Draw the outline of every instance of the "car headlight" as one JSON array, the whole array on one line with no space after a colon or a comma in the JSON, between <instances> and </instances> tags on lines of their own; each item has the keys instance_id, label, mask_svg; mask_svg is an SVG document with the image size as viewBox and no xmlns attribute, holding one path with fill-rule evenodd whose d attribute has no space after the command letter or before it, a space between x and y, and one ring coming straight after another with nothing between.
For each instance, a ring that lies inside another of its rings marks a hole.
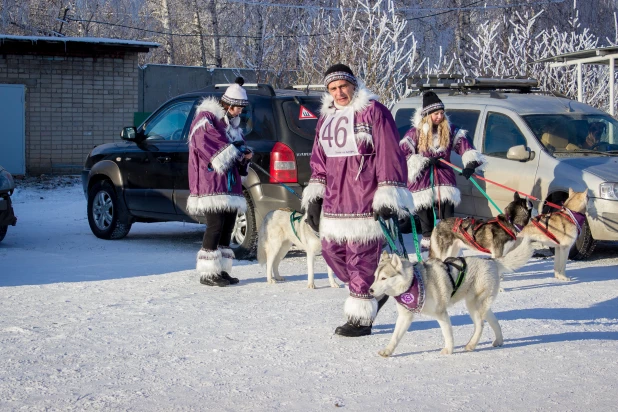
<instances>
[{"instance_id":1,"label":"car headlight","mask_svg":"<svg viewBox=\"0 0 618 412\"><path fill-rule=\"evenodd\" d=\"M12 175L7 171L1 168L0 173L0 191L5 191L14 189L15 185L14 186L14 181Z\"/></svg>"},{"instance_id":2,"label":"car headlight","mask_svg":"<svg viewBox=\"0 0 618 412\"><path fill-rule=\"evenodd\" d=\"M617 200L618 200L618 183L602 183L600 186L600 194L602 199Z\"/></svg>"}]
</instances>

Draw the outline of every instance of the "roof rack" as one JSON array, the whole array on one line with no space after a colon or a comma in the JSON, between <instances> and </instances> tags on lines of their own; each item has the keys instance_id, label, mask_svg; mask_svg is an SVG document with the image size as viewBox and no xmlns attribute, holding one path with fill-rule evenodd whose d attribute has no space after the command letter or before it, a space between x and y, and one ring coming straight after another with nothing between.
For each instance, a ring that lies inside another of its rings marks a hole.
<instances>
[{"instance_id":1,"label":"roof rack","mask_svg":"<svg viewBox=\"0 0 618 412\"><path fill-rule=\"evenodd\" d=\"M325 91L328 89L322 84L305 84L301 85L294 85L288 86L284 89L292 90L296 90L301 91L308 95L310 91Z\"/></svg>"},{"instance_id":2,"label":"roof rack","mask_svg":"<svg viewBox=\"0 0 618 412\"><path fill-rule=\"evenodd\" d=\"M270 84L256 83L245 83L242 87L249 90L254 90L258 93L255 94L271 96L276 96L275 90L273 88ZM216 90L225 89L234 83L227 83L225 84L218 84L207 86L205 90Z\"/></svg>"},{"instance_id":3,"label":"roof rack","mask_svg":"<svg viewBox=\"0 0 618 412\"><path fill-rule=\"evenodd\" d=\"M538 91L538 80L527 78L474 78L461 75L441 74L434 75L414 76L407 79L407 85L409 90L416 90L420 92L427 90L447 90L460 91L464 92L469 90L502 91L514 90L520 93L529 93Z\"/></svg>"}]
</instances>

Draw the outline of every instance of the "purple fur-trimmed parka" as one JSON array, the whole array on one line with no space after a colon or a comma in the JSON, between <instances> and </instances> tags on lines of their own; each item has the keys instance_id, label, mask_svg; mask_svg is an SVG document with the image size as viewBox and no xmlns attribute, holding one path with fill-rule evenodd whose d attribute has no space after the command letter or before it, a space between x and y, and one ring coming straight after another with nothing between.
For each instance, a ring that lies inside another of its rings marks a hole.
<instances>
[{"instance_id":1,"label":"purple fur-trimmed parka","mask_svg":"<svg viewBox=\"0 0 618 412\"><path fill-rule=\"evenodd\" d=\"M420 109L418 109L411 120L413 126L405 135L400 144L401 149L405 152L408 171L407 185L412 195L416 210L429 208L439 201L451 203L456 206L461 202L461 195L459 190L456 186L456 179L454 171L447 165L440 163L435 167L433 193L431 187L429 157L437 157L451 162L451 152L454 151L461 156L464 167L477 168L486 163L485 157L474 148L467 138L467 131L449 124L450 130L450 139L448 147L444 148L439 147L439 137L434 134L434 145L427 151L418 153L418 128L421 122Z\"/></svg>"},{"instance_id":2,"label":"purple fur-trimmed parka","mask_svg":"<svg viewBox=\"0 0 618 412\"><path fill-rule=\"evenodd\" d=\"M238 125L238 118L228 121L224 109L215 98L206 98L198 107L190 129L188 145L189 145L189 182L190 194L187 204L187 210L190 215L202 215L206 213L229 211L246 211L246 202L242 192L241 178L247 175L249 162L243 161L243 154L232 143L242 140L244 142L242 131Z\"/></svg>"},{"instance_id":3,"label":"purple fur-trimmed parka","mask_svg":"<svg viewBox=\"0 0 618 412\"><path fill-rule=\"evenodd\" d=\"M386 107L377 101L377 97L360 84L347 108L352 108L354 112L354 134L359 154L345 157L327 157L322 144L326 144L320 135L320 129L329 115L334 115L339 109L335 106L333 98L328 93L324 94L310 162L312 173L308 186L303 190L302 207L306 210L309 203L317 199L323 198L322 215L320 222L320 235L322 239L338 243L353 242L366 243L384 237L379 224L373 217L373 211L385 206L391 207L401 215L405 215L404 208L413 209L412 198L406 186L407 171L404 154L398 145L399 137L393 117Z\"/></svg>"}]
</instances>

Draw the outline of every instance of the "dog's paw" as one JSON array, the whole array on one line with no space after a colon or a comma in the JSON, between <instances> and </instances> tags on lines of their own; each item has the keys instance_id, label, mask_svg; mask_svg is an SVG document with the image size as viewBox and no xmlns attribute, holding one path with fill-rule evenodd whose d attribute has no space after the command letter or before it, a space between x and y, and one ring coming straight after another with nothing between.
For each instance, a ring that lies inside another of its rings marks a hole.
<instances>
[{"instance_id":1,"label":"dog's paw","mask_svg":"<svg viewBox=\"0 0 618 412\"><path fill-rule=\"evenodd\" d=\"M453 351L452 348L443 348L441 352L440 351L441 355L451 355Z\"/></svg>"},{"instance_id":2,"label":"dog's paw","mask_svg":"<svg viewBox=\"0 0 618 412\"><path fill-rule=\"evenodd\" d=\"M281 276L277 276L276 278L275 276L275 280L278 282L282 282L286 281L286 278Z\"/></svg>"},{"instance_id":3,"label":"dog's paw","mask_svg":"<svg viewBox=\"0 0 618 412\"><path fill-rule=\"evenodd\" d=\"M499 347L503 346L503 340L501 339L497 339L495 340L494 340L492 344L494 348L495 347Z\"/></svg>"},{"instance_id":4,"label":"dog's paw","mask_svg":"<svg viewBox=\"0 0 618 412\"><path fill-rule=\"evenodd\" d=\"M330 284L331 288L340 288L340 285L335 282L331 282Z\"/></svg>"},{"instance_id":5,"label":"dog's paw","mask_svg":"<svg viewBox=\"0 0 618 412\"><path fill-rule=\"evenodd\" d=\"M307 288L311 289L315 289L315 284L313 283L308 283Z\"/></svg>"},{"instance_id":6,"label":"dog's paw","mask_svg":"<svg viewBox=\"0 0 618 412\"><path fill-rule=\"evenodd\" d=\"M378 352L379 355L383 357L389 357L393 352L393 351L387 348L384 349Z\"/></svg>"},{"instance_id":7,"label":"dog's paw","mask_svg":"<svg viewBox=\"0 0 618 412\"><path fill-rule=\"evenodd\" d=\"M473 345L469 344L465 346L465 350L469 352L474 351L476 346L477 345Z\"/></svg>"},{"instance_id":8,"label":"dog's paw","mask_svg":"<svg viewBox=\"0 0 618 412\"><path fill-rule=\"evenodd\" d=\"M499 290L499 292L505 292L504 288L500 287Z\"/></svg>"},{"instance_id":9,"label":"dog's paw","mask_svg":"<svg viewBox=\"0 0 618 412\"><path fill-rule=\"evenodd\" d=\"M555 274L556 279L563 281L571 281L571 278L568 277L560 274Z\"/></svg>"},{"instance_id":10,"label":"dog's paw","mask_svg":"<svg viewBox=\"0 0 618 412\"><path fill-rule=\"evenodd\" d=\"M269 284L276 284L277 282L273 279L268 279L267 282Z\"/></svg>"}]
</instances>

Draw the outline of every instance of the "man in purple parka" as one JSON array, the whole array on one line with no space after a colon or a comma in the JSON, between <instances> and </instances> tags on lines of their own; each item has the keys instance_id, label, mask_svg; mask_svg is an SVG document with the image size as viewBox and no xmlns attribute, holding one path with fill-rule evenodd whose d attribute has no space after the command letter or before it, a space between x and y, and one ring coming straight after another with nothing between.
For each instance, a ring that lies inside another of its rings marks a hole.
<instances>
[{"instance_id":1,"label":"man in purple parka","mask_svg":"<svg viewBox=\"0 0 618 412\"><path fill-rule=\"evenodd\" d=\"M412 210L413 206L411 195L406 186L407 171L404 154L398 146L399 136L394 120L388 109L377 101L377 97L359 83L350 68L342 64L335 64L326 71L324 82L328 91L323 97L310 164L312 173L308 186L303 191L302 208L307 211L307 222L314 230L319 231L322 242L324 258L340 280L349 284L350 295L345 302L344 313L348 322L334 330L336 334L353 337L369 335L378 309L378 302L369 292L378 263L384 235L376 218L381 217L386 220L407 214L405 208Z\"/></svg>"},{"instance_id":2,"label":"man in purple parka","mask_svg":"<svg viewBox=\"0 0 618 412\"><path fill-rule=\"evenodd\" d=\"M207 98L198 106L189 132L189 155L188 168L190 195L187 204L187 210L190 215L204 216L206 227L201 250L197 254L196 269L200 276L200 284L222 287L238 283L239 279L231 276L232 264L234 253L229 247L237 213L246 211L246 203L242 190L241 179L248 174L248 165L253 153L246 148L240 124L240 115L243 108L249 104L246 92L242 85L244 81L240 76L234 84L230 85L220 100L213 98Z\"/></svg>"}]
</instances>

